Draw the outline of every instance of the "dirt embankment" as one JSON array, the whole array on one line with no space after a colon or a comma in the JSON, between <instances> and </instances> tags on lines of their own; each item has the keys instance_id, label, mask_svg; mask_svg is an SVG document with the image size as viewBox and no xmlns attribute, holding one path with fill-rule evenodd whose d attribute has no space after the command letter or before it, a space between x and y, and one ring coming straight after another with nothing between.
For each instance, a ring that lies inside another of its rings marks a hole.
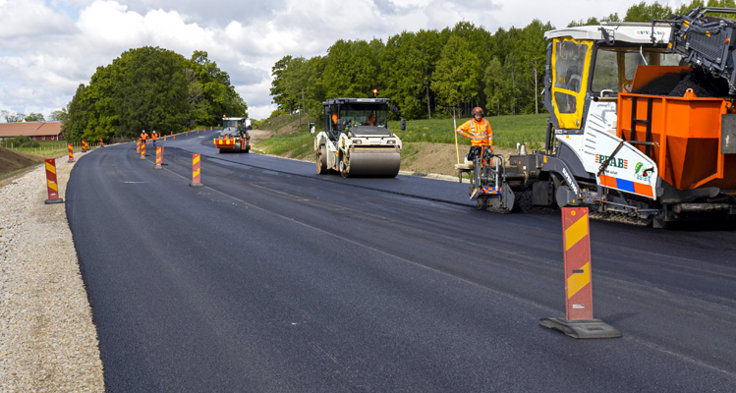
<instances>
[{"instance_id":1,"label":"dirt embankment","mask_svg":"<svg viewBox=\"0 0 736 393\"><path fill-rule=\"evenodd\" d=\"M0 178L4 177L9 172L28 167L40 161L40 159L4 148L0 146Z\"/></svg>"}]
</instances>

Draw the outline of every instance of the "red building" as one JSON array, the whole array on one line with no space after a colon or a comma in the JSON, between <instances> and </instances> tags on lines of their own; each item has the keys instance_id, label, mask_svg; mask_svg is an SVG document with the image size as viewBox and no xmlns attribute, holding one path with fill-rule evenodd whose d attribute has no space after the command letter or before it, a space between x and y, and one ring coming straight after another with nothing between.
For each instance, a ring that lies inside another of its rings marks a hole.
<instances>
[{"instance_id":1,"label":"red building","mask_svg":"<svg viewBox=\"0 0 736 393\"><path fill-rule=\"evenodd\" d=\"M20 122L18 123L0 123L0 139L8 139L20 136L26 136L36 140L64 140L61 131L62 122Z\"/></svg>"}]
</instances>

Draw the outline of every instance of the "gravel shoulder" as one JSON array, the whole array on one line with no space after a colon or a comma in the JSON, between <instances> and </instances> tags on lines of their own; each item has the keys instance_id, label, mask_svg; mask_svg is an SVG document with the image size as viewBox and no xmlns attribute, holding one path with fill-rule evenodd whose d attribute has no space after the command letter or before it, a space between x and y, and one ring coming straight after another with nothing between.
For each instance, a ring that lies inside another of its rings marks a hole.
<instances>
[{"instance_id":1,"label":"gravel shoulder","mask_svg":"<svg viewBox=\"0 0 736 393\"><path fill-rule=\"evenodd\" d=\"M103 368L100 358L97 335L79 267L71 233L67 221L64 204L44 204L47 197L45 166L40 164L0 183L0 282L0 392L104 392ZM68 163L66 158L56 159L59 195L63 196L74 163Z\"/></svg>"}]
</instances>

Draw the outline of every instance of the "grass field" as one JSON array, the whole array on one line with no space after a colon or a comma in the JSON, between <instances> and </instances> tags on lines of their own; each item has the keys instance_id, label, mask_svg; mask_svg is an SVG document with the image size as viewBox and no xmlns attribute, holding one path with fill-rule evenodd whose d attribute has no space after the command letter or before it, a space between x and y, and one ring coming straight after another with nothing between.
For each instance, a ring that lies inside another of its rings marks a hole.
<instances>
[{"instance_id":1,"label":"grass field","mask_svg":"<svg viewBox=\"0 0 736 393\"><path fill-rule=\"evenodd\" d=\"M9 140L0 140L0 146L3 147L20 152L37 156L41 158L53 158L63 156L68 154L68 141L34 141L33 146L16 146ZM77 144L73 144L73 149L75 153L81 151L81 145Z\"/></svg>"},{"instance_id":2,"label":"grass field","mask_svg":"<svg viewBox=\"0 0 736 393\"><path fill-rule=\"evenodd\" d=\"M502 148L515 149L517 143L525 143L529 149L541 148L544 143L548 114L541 114L506 116L496 116L488 118L493 130L494 145ZM448 119L409 120L405 131L400 131L400 121L389 121L389 129L398 135L405 144L415 142L425 142L455 144L454 120ZM258 149L268 154L283 155L290 152L290 157L301 158L311 156L313 147L312 136L308 132L305 124L300 132L285 135L273 136L267 140L259 142ZM289 120L287 116L261 125L265 129L274 130L283 127ZM458 137L458 143L462 145L471 145L468 138ZM457 119L458 126L468 118Z\"/></svg>"},{"instance_id":3,"label":"grass field","mask_svg":"<svg viewBox=\"0 0 736 393\"><path fill-rule=\"evenodd\" d=\"M312 156L314 150L313 143L314 137L306 131L296 133L278 136L274 136L266 140L260 141L258 144L258 150L262 151L268 154L277 155L284 155L290 152L290 156L296 158L301 158L307 156Z\"/></svg>"},{"instance_id":4,"label":"grass field","mask_svg":"<svg viewBox=\"0 0 736 393\"><path fill-rule=\"evenodd\" d=\"M547 113L535 115L498 116L487 118L493 130L494 145L503 148L515 148L517 143L524 142L529 148L538 148L543 146L545 137ZM414 142L455 143L455 127L452 118L448 119L408 120L405 132L400 130L400 125L398 121L389 122L389 128L401 138L403 142ZM458 143L465 145L471 145L468 138L458 137ZM457 119L457 127L468 119Z\"/></svg>"}]
</instances>

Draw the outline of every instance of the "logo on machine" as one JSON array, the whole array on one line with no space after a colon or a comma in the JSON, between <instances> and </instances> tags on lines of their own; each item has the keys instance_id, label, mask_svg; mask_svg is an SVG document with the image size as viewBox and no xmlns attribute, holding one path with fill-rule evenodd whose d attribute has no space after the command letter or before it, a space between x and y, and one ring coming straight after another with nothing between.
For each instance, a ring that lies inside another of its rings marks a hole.
<instances>
[{"instance_id":1,"label":"logo on machine","mask_svg":"<svg viewBox=\"0 0 736 393\"><path fill-rule=\"evenodd\" d=\"M562 170L562 174L572 191L574 195L578 195L578 189L574 180L565 167L563 167Z\"/></svg>"},{"instance_id":2,"label":"logo on machine","mask_svg":"<svg viewBox=\"0 0 736 393\"><path fill-rule=\"evenodd\" d=\"M635 170L635 179L643 182L650 183L651 176L651 172L653 172L653 167L645 169L643 163L639 162L638 161L634 168Z\"/></svg>"},{"instance_id":3,"label":"logo on machine","mask_svg":"<svg viewBox=\"0 0 736 393\"><path fill-rule=\"evenodd\" d=\"M628 169L628 160L620 158L613 157L609 162L608 166L624 169ZM607 160L609 156L599 154L595 154L595 163L601 163Z\"/></svg>"}]
</instances>

